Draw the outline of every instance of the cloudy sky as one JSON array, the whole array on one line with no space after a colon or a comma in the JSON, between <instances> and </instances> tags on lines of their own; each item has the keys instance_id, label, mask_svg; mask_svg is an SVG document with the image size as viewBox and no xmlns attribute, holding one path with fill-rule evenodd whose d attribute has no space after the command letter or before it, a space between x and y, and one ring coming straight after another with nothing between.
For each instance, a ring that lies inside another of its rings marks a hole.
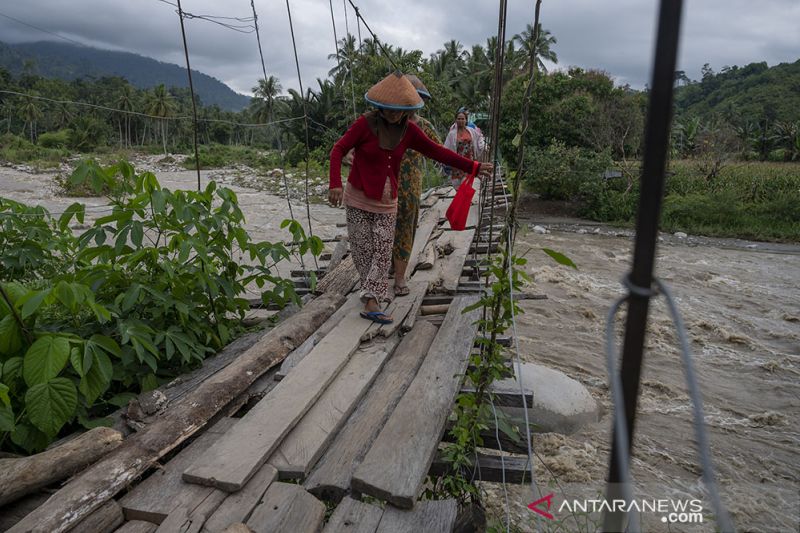
<instances>
[{"instance_id":1,"label":"cloudy sky","mask_svg":"<svg viewBox=\"0 0 800 533\"><path fill-rule=\"evenodd\" d=\"M686 0L679 66L691 79L699 79L701 66L708 62L716 72L726 65L740 65L763 60L770 65L800 59L800 0ZM573 66L603 69L619 83L641 88L649 81L658 0L543 0L541 23L557 38L558 69ZM16 0L0 3L0 13L69 39L100 48L124 50L183 65L184 61L178 18L174 7L161 0ZM498 2L487 0L354 0L368 24L382 40L407 49L420 49L427 55L435 51L452 38L469 47L496 33ZM236 32L203 20L186 20L191 67L218 78L239 92L248 93L261 73L255 34ZM315 77L324 77L333 64L326 56L335 50L328 0L290 0L304 85L314 85ZM255 0L267 72L279 76L284 88L297 87L285 0ZM182 0L183 9L191 14L236 17L253 16L248 0ZM0 40L10 42L59 39L52 35L0 16ZM533 0L509 0L508 37L519 32L533 19ZM346 33L343 0L332 0L339 39ZM357 33L355 13L347 6L350 33ZM369 35L362 25L362 37Z\"/></svg>"}]
</instances>

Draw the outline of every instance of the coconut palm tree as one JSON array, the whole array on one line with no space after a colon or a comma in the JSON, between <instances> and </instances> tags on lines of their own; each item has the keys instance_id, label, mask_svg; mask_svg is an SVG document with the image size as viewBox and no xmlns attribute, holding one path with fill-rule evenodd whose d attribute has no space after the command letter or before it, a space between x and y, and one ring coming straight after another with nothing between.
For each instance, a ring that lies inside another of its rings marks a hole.
<instances>
[{"instance_id":1,"label":"coconut palm tree","mask_svg":"<svg viewBox=\"0 0 800 533\"><path fill-rule=\"evenodd\" d=\"M544 59L553 63L558 63L557 54L552 49L552 45L556 44L557 40L549 31L542 28L541 23L538 23L539 32L537 41L534 45L534 38L535 34L533 25L528 24L525 30L514 36L513 40L519 42L521 51L523 51L526 59L524 68L528 69L531 55L531 49L534 48L536 59L536 68L541 72L548 73L543 61Z\"/></svg>"},{"instance_id":2,"label":"coconut palm tree","mask_svg":"<svg viewBox=\"0 0 800 533\"><path fill-rule=\"evenodd\" d=\"M174 116L175 105L173 97L169 93L164 85L162 84L154 88L148 99L148 114L153 115L160 118L164 154L167 155L166 141L168 126L168 118Z\"/></svg>"},{"instance_id":3,"label":"coconut palm tree","mask_svg":"<svg viewBox=\"0 0 800 533\"><path fill-rule=\"evenodd\" d=\"M250 105L250 111L256 123L267 124L273 121L277 109L282 103L277 99L282 89L280 82L275 76L270 75L267 79L259 79L258 85L252 88L254 95ZM268 131L272 132L274 127L270 126Z\"/></svg>"},{"instance_id":4,"label":"coconut palm tree","mask_svg":"<svg viewBox=\"0 0 800 533\"><path fill-rule=\"evenodd\" d=\"M122 88L117 97L116 104L118 109L123 112L122 117L125 127L124 139L125 147L129 147L131 145L130 138L130 112L132 112L134 108L135 91L131 85L127 84L122 87ZM121 145L124 140L121 139Z\"/></svg>"},{"instance_id":5,"label":"coconut palm tree","mask_svg":"<svg viewBox=\"0 0 800 533\"><path fill-rule=\"evenodd\" d=\"M36 101L33 93L29 93L22 97L22 101L18 109L19 116L24 120L23 129L23 134L26 126L30 125L30 142L35 143L36 122L41 118L43 114Z\"/></svg>"}]
</instances>

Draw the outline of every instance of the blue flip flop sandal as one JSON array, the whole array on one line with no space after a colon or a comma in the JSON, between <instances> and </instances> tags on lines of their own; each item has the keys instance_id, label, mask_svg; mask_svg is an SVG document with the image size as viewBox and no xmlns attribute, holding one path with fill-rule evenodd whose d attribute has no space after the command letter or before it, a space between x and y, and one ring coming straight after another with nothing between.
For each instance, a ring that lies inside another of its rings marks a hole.
<instances>
[{"instance_id":1,"label":"blue flip flop sandal","mask_svg":"<svg viewBox=\"0 0 800 533\"><path fill-rule=\"evenodd\" d=\"M359 313L361 317L374 322L381 324L389 324L393 323L393 319L387 317L387 315L382 312L378 311L370 312L363 312L363 311Z\"/></svg>"}]
</instances>

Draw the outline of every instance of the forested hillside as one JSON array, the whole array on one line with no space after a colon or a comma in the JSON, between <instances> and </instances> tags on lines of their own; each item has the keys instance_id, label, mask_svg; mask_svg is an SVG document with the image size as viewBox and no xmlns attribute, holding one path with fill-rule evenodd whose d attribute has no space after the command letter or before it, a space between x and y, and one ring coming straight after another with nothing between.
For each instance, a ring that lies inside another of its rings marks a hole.
<instances>
[{"instance_id":1,"label":"forested hillside","mask_svg":"<svg viewBox=\"0 0 800 533\"><path fill-rule=\"evenodd\" d=\"M0 42L0 66L15 75L25 73L34 74L47 78L57 78L69 81L82 78L123 77L137 88L145 89L163 85L167 87L189 87L185 68L131 53L76 46L64 43L46 42L8 44ZM210 76L193 70L193 80L196 92L204 104L217 105L224 110L239 111L249 104L249 97L237 93L220 81Z\"/></svg>"},{"instance_id":2,"label":"forested hillside","mask_svg":"<svg viewBox=\"0 0 800 533\"><path fill-rule=\"evenodd\" d=\"M717 74L707 65L703 68L701 81L689 81L682 72L677 73L679 86L675 96L678 117L690 115L706 119L715 114L723 116L732 123L768 121L794 122L800 120L800 60L793 63L783 63L769 68L765 62L749 64L743 67L725 67Z\"/></svg>"}]
</instances>

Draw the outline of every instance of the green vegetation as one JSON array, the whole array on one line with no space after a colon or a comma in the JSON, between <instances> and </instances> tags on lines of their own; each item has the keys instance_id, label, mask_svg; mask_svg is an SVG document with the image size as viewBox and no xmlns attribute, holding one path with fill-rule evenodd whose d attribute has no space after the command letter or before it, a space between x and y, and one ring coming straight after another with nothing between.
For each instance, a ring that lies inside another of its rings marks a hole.
<instances>
[{"instance_id":1,"label":"green vegetation","mask_svg":"<svg viewBox=\"0 0 800 533\"><path fill-rule=\"evenodd\" d=\"M162 188L152 173L138 173L125 161L104 169L91 161L81 164L69 179L76 184L110 192L109 212L79 236L69 228L72 221L84 222L85 206L75 203L55 221L42 207L29 207L0 197L0 441L2 450L34 452L42 449L60 434L78 424L86 428L109 422L102 417L140 391L149 390L200 363L207 355L220 349L242 330L241 321L250 305L242 296L247 286L259 287L265 304L299 302L291 281L278 277L275 266L295 252L320 254L323 245L318 237L307 238L297 221L284 221L298 248L286 248L282 243L254 242L243 228L244 218L233 192L212 182L204 191L172 191Z\"/></svg>"}]
</instances>

